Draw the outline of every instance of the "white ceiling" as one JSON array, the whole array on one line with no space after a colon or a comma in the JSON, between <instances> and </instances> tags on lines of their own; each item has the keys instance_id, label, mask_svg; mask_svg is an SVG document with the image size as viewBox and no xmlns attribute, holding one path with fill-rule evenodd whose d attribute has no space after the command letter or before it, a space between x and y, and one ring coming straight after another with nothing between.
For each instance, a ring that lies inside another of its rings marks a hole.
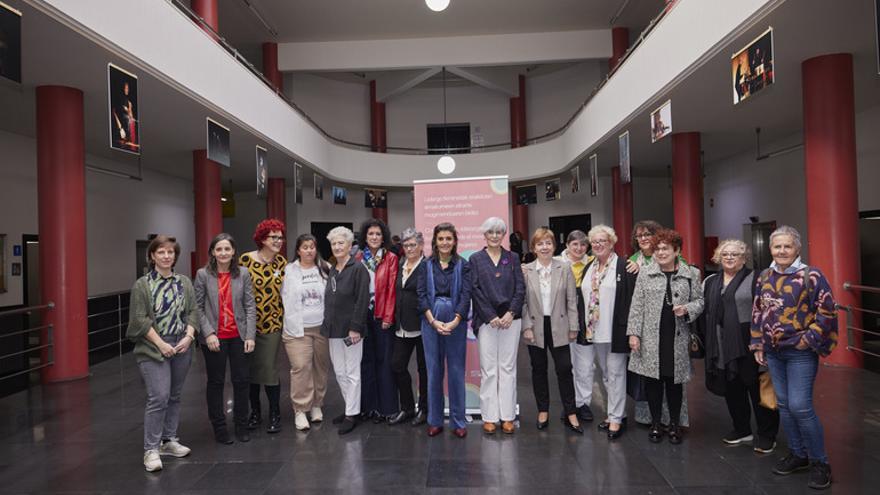
<instances>
[{"instance_id":1,"label":"white ceiling","mask_svg":"<svg viewBox=\"0 0 880 495\"><path fill-rule=\"evenodd\" d=\"M221 34L236 46L256 45L266 41L282 42L364 40L535 32L609 28L612 17L624 7L614 25L641 27L659 13L665 0L452 0L445 11L438 13L430 11L423 0L219 0L219 22ZM247 5L252 6L278 34L275 38Z\"/></svg>"}]
</instances>

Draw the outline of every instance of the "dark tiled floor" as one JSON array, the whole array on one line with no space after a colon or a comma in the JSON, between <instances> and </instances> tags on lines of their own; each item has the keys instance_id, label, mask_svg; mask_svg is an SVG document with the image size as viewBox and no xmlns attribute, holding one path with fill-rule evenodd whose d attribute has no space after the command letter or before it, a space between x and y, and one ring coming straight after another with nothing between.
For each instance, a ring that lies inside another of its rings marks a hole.
<instances>
[{"instance_id":1,"label":"dark tiled floor","mask_svg":"<svg viewBox=\"0 0 880 495\"><path fill-rule=\"evenodd\" d=\"M363 424L347 437L339 437L331 424L316 425L308 434L293 429L292 414L286 413L284 431L276 436L257 431L250 443L225 446L214 444L204 405L204 373L202 357L196 356L186 385L180 431L183 442L194 450L186 459L166 459L162 473L145 473L141 461L144 388L131 354L93 367L91 379L40 387L0 400L0 493L157 493L229 495L262 493L345 494L361 493L404 494L512 494L525 493L686 494L799 494L807 492L805 474L783 477L774 476L769 469L784 450L784 437L776 454L756 456L749 447L726 447L719 438L731 428L723 400L704 392L699 369L688 389L692 426L681 446L648 443L646 429L632 426L621 440L611 443L591 424L582 438L567 433L557 419L546 432L533 428L535 413L526 354L521 352L519 386L522 426L514 436L483 437L477 421L464 441L447 434L431 439L418 427ZM866 371L823 367L819 375L815 401L823 422L835 480L831 493L873 493L880 484L880 376ZM337 386L331 385L325 410L328 418L340 413L342 406ZM552 403L551 417L558 416L559 402ZM601 404L602 391L597 387L594 404ZM289 399L283 398L285 411L289 411ZM288 386L285 366L282 387Z\"/></svg>"}]
</instances>

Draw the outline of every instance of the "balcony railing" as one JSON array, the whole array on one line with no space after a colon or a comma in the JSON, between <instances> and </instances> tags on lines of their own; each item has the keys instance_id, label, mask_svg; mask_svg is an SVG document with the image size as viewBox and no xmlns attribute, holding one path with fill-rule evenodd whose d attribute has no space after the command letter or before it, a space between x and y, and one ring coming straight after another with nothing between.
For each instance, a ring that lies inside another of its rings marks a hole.
<instances>
[{"instance_id":1,"label":"balcony railing","mask_svg":"<svg viewBox=\"0 0 880 495\"><path fill-rule=\"evenodd\" d=\"M19 377L25 377L31 373L54 364L53 345L54 347L53 333L54 329L52 324L43 325L41 322L45 313L54 310L55 304L51 302L45 305L29 306L0 312L0 348L10 352L0 355L0 382ZM46 339L41 338L44 331Z\"/></svg>"},{"instance_id":2,"label":"balcony railing","mask_svg":"<svg viewBox=\"0 0 880 495\"><path fill-rule=\"evenodd\" d=\"M852 306L838 305L838 309L846 312L848 316L846 325L847 333L847 344L846 349L852 351L862 354L880 358L880 354L865 349L864 340L861 346L856 345L855 333L857 332L863 335L868 335L880 337L880 332L857 327L852 324L852 316L857 313L880 316L880 311L876 310ZM846 281L843 286L845 290L854 292L865 293L880 294L880 288L855 284Z\"/></svg>"}]
</instances>

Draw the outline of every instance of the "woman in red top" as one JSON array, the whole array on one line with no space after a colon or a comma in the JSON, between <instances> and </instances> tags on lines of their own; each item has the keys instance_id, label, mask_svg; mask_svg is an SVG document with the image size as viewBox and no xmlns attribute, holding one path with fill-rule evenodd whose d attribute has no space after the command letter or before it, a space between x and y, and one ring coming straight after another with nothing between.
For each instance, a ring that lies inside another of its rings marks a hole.
<instances>
[{"instance_id":1,"label":"woman in red top","mask_svg":"<svg viewBox=\"0 0 880 495\"><path fill-rule=\"evenodd\" d=\"M360 232L360 240L364 247L362 252L357 255L357 259L365 265L370 274L370 298L372 311L368 314L361 367L361 410L364 416L372 419L376 423L380 423L399 412L398 394L391 366L391 361L393 349L396 295L396 282L399 266L398 257L390 250L391 240L389 229L383 221L376 219L369 219L362 224Z\"/></svg>"},{"instance_id":2,"label":"woman in red top","mask_svg":"<svg viewBox=\"0 0 880 495\"><path fill-rule=\"evenodd\" d=\"M227 430L223 396L227 361L229 362L234 396L233 416L235 428L235 437L241 442L249 441L247 426L249 381L249 367L245 354L254 351L256 327L256 308L252 285L248 271L240 269L235 254L235 241L229 234L221 233L213 239L209 247L209 260L206 266L198 270L194 287L201 328L199 336L205 358L207 377L206 395L209 415L216 441L223 444L233 443Z\"/></svg>"}]
</instances>

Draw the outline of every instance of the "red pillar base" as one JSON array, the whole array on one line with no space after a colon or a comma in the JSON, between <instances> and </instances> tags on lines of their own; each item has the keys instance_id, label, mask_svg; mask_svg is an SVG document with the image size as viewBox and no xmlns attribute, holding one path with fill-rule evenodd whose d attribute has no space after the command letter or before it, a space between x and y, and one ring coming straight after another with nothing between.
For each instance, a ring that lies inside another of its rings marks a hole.
<instances>
[{"instance_id":1,"label":"red pillar base","mask_svg":"<svg viewBox=\"0 0 880 495\"><path fill-rule=\"evenodd\" d=\"M42 372L43 382L67 381L88 376L87 273L84 126L83 94L79 89L57 86L41 86L36 89L38 224L41 247L40 263L41 304L53 302L56 308L45 311L44 325L51 325L51 347L42 353L44 362L51 360L55 363ZM43 333L42 344L50 342L48 333Z\"/></svg>"}]
</instances>

